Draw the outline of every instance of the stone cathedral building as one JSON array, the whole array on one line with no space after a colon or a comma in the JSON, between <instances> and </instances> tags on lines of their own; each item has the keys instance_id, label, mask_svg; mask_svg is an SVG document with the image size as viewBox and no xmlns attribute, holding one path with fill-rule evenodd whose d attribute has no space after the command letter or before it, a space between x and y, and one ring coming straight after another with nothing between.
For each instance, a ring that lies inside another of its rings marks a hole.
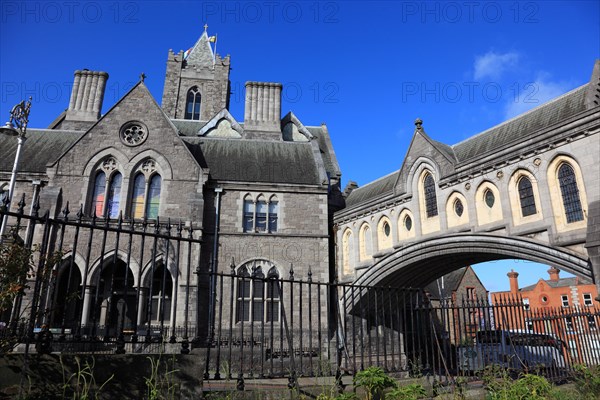
<instances>
[{"instance_id":1,"label":"stone cathedral building","mask_svg":"<svg viewBox=\"0 0 600 400\"><path fill-rule=\"evenodd\" d=\"M341 173L326 125L305 126L293 112L281 116L281 83L246 82L244 121L238 121L229 113L230 83L230 58L214 54L206 30L189 52L168 53L164 89L160 106L146 87L143 78L102 116L101 112L108 72L76 70L69 107L45 129L28 128L11 209L16 212L20 195L58 219L68 204L71 219L88 221L107 220L146 229L146 221L193 228L194 243L187 250L151 241L119 246L116 231L92 225L92 230L49 234L54 242L69 243L45 299L49 312L44 321L53 326L74 324L126 326L155 323L177 325L189 319L203 323L206 310L215 310L215 288L199 273L213 271L248 277L311 279L315 281L422 287L441 276L470 264L505 258L520 258L545 263L600 282L600 151L600 62L596 62L590 82L540 107L452 146L433 140L425 131L426 123L419 119L407 154L397 171L359 188L351 182L341 193ZM231 308L219 309L225 315L235 313L236 322L279 322L284 316L282 294L265 285L236 290L225 280L217 299L231 298ZM13 137L0 136L0 195L6 194L17 144ZM326 294L324 288L317 312L327 324ZM73 289L82 291L75 302L65 301ZM288 305L317 302L288 297ZM41 235L40 230L19 232L19 236ZM180 256L192 261L182 270ZM109 316L117 312L120 322Z\"/></svg>"},{"instance_id":2,"label":"stone cathedral building","mask_svg":"<svg viewBox=\"0 0 600 400\"><path fill-rule=\"evenodd\" d=\"M206 30L189 52L168 53L162 105L152 97L141 76L139 82L102 116L101 111L108 74L104 72L77 70L68 108L45 129L28 129L11 210L16 210L22 192L29 204L39 198L40 210L50 209L52 216L59 216L68 203L73 220L80 204L84 220L122 217L123 223L159 220L195 228L194 238L202 240L201 249L191 248L190 260L198 260L198 271L228 272L233 259L236 274L287 278L291 267L295 276L306 279L309 269L313 280L329 281L331 246L330 233L333 211L341 207L340 171L326 125L307 126L293 112L281 116L281 84L249 81L246 85L244 120L238 122L228 111L230 92L230 58L214 54ZM70 243L67 266L59 268L53 297L59 308L48 323L60 326L60 320L80 319L83 325L107 323L107 304L112 292L106 288L114 267L123 270L126 262L129 267L118 301L126 303L125 325L147 322L143 312L149 296L169 302L163 312L164 324L175 314L183 321L183 289L189 282L193 298L197 284L195 271L181 271L168 257L168 250L159 250L160 260L148 260L149 244L134 249L112 248L110 233L105 243L96 237L86 249L87 235L81 231L78 238L65 238L63 243ZM16 146L15 138L2 136L0 140L0 187L6 193ZM83 306L64 306L62 298L67 287L84 286ZM243 318L277 319L279 315L259 316L256 302L249 302ZM179 307L172 300L175 285L179 286ZM195 314L196 301L190 301L189 315ZM200 283L200 296L206 297L208 289ZM154 304L153 320L158 320L156 312L162 305ZM169 277L165 285L160 281L163 275ZM78 241L78 248L72 250L74 239ZM275 295L262 293L271 301ZM258 293L245 294L257 299ZM91 306L95 298L101 305ZM138 308L135 293L140 293ZM81 317L74 315L82 308Z\"/></svg>"}]
</instances>

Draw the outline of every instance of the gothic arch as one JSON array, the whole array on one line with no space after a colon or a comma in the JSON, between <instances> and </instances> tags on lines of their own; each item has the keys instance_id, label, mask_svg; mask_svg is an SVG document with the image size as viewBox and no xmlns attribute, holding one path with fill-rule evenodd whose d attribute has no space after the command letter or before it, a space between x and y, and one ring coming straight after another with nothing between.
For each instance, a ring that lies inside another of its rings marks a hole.
<instances>
[{"instance_id":1,"label":"gothic arch","mask_svg":"<svg viewBox=\"0 0 600 400\"><path fill-rule=\"evenodd\" d=\"M100 270L100 266L110 264L112 261L116 250L109 250L103 256L99 257L91 263L91 267L89 268L87 280L86 285L94 286L99 278ZM140 267L136 259L130 256L125 252L120 249L117 253L117 259L125 263L126 263L129 257L129 263L128 267L133 275L134 280L133 285L134 287L138 287L137 275Z\"/></svg>"},{"instance_id":2,"label":"gothic arch","mask_svg":"<svg viewBox=\"0 0 600 400\"><path fill-rule=\"evenodd\" d=\"M469 209L467 201L465 196L461 193L457 191L453 191L447 199L445 208L446 212L447 222L449 228L467 224L469 223Z\"/></svg>"},{"instance_id":3,"label":"gothic arch","mask_svg":"<svg viewBox=\"0 0 600 400\"><path fill-rule=\"evenodd\" d=\"M477 224L481 226L490 223L501 221L503 217L500 192L496 185L489 181L485 180L478 186L475 195L475 207L477 215Z\"/></svg>"},{"instance_id":4,"label":"gothic arch","mask_svg":"<svg viewBox=\"0 0 600 400\"><path fill-rule=\"evenodd\" d=\"M513 172L508 183L508 192L512 216L514 225L519 225L540 220L543 218L541 206L541 199L538 186L538 181L535 175L528 170L523 168L519 168ZM524 182L529 182L531 189L532 200L535 213L523 216L523 192L520 188Z\"/></svg>"},{"instance_id":5,"label":"gothic arch","mask_svg":"<svg viewBox=\"0 0 600 400\"><path fill-rule=\"evenodd\" d=\"M520 237L508 237L490 234L455 233L442 237L423 240L415 243L409 244L384 257L369 268L355 281L356 284L369 286L380 285L399 287L421 287L441 276L465 266L482 262L504 259L522 259L549 265L585 278L592 279L592 274L588 260L567 249L553 246L533 240Z\"/></svg>"},{"instance_id":6,"label":"gothic arch","mask_svg":"<svg viewBox=\"0 0 600 400\"><path fill-rule=\"evenodd\" d=\"M392 248L393 244L393 240L392 227L390 220L387 216L382 216L379 220L377 227L377 247L378 251L386 250Z\"/></svg>"}]
</instances>

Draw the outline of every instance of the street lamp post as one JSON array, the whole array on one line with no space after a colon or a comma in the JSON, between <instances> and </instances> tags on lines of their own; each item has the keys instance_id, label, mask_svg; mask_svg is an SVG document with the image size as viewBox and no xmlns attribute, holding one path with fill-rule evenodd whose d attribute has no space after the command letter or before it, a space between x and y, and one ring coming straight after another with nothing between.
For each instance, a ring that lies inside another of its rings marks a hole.
<instances>
[{"instance_id":1,"label":"street lamp post","mask_svg":"<svg viewBox=\"0 0 600 400\"><path fill-rule=\"evenodd\" d=\"M26 132L31 104L31 96L26 104L24 100L13 107L10 113L10 120L2 127L0 127L0 134L4 134L9 136L13 136L17 138L17 147L7 196L9 208L13 197L13 193L17 175L22 146L26 139ZM8 223L8 214L5 214L1 221L0 232L0 243L2 242L5 230Z\"/></svg>"}]
</instances>

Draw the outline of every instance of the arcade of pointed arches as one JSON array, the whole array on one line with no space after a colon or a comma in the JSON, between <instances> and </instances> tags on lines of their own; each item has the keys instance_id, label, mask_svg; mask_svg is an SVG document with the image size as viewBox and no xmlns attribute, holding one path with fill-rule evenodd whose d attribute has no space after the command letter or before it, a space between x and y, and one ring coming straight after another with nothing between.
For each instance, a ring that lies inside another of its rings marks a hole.
<instances>
[{"instance_id":1,"label":"arcade of pointed arches","mask_svg":"<svg viewBox=\"0 0 600 400\"><path fill-rule=\"evenodd\" d=\"M344 275L352 274L358 254L358 264L372 261L374 254L388 250L398 244L415 238L417 234L413 212L407 207L403 207L397 218L393 218L395 210L390 210L378 218L373 217L360 223L357 236L354 230L355 224L344 228L341 235L341 270ZM573 158L565 155L558 155L549 163L547 171L547 184L557 231L565 231L585 227L587 222L586 196L582 173L578 164ZM504 218L500 191L497 185L488 180L483 180L474 191L474 204L470 204L466 196L456 189L450 193L441 209L445 210L447 227L468 226L470 220L469 210L475 210L478 225L483 225L496 223ZM541 220L543 217L540 194L540 183L532 172L519 166L512 174L508 182L508 190L511 215L514 226ZM438 210L439 198L437 180L432 168L425 164L418 176L418 208L416 212L421 223L420 235L440 231ZM371 223L375 224L376 229L371 229Z\"/></svg>"}]
</instances>

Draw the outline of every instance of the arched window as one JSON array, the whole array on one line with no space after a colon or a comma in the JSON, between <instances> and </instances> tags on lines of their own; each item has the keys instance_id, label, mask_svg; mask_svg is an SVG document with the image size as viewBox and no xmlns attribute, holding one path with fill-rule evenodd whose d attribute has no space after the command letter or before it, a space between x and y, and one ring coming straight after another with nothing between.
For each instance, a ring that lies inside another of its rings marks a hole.
<instances>
[{"instance_id":1,"label":"arched window","mask_svg":"<svg viewBox=\"0 0 600 400\"><path fill-rule=\"evenodd\" d=\"M238 269L236 313L236 322L247 322L251 321L258 322L275 322L279 321L280 311L280 288L279 275L276 268L270 263L265 261L253 261L242 266ZM263 267L267 268L271 266L266 277L263 270Z\"/></svg>"},{"instance_id":2,"label":"arched window","mask_svg":"<svg viewBox=\"0 0 600 400\"><path fill-rule=\"evenodd\" d=\"M199 90L197 86L194 86L188 91L186 100L186 104L185 115L184 119L193 120L200 120L200 115L201 95Z\"/></svg>"},{"instance_id":3,"label":"arched window","mask_svg":"<svg viewBox=\"0 0 600 400\"><path fill-rule=\"evenodd\" d=\"M348 228L344 233L342 239L342 263L343 273L347 274L351 273L351 269L354 265L353 255L354 253L354 247L352 231Z\"/></svg>"},{"instance_id":4,"label":"arched window","mask_svg":"<svg viewBox=\"0 0 600 400\"><path fill-rule=\"evenodd\" d=\"M117 172L112 177L110 181L108 193L108 198L106 214L110 218L117 218L119 214L120 196L122 180L122 175Z\"/></svg>"},{"instance_id":5,"label":"arched window","mask_svg":"<svg viewBox=\"0 0 600 400\"><path fill-rule=\"evenodd\" d=\"M148 219L156 219L159 214L160 199L161 191L162 179L156 168L156 163L152 159L144 161L136 173L133 182L133 186L131 192L131 205L130 214L132 218L139 219L147 218Z\"/></svg>"},{"instance_id":6,"label":"arched window","mask_svg":"<svg viewBox=\"0 0 600 400\"><path fill-rule=\"evenodd\" d=\"M151 308L149 317L152 322L169 321L171 318L171 304L173 292L173 279L171 273L162 262L158 262L154 269L152 281Z\"/></svg>"},{"instance_id":7,"label":"arched window","mask_svg":"<svg viewBox=\"0 0 600 400\"><path fill-rule=\"evenodd\" d=\"M393 244L392 236L391 227L388 217L382 217L378 224L377 234L378 244L378 249L381 250L391 248Z\"/></svg>"},{"instance_id":8,"label":"arched window","mask_svg":"<svg viewBox=\"0 0 600 400\"><path fill-rule=\"evenodd\" d=\"M256 232L265 232L267 227L267 203L263 197L259 197L259 198L256 204Z\"/></svg>"},{"instance_id":9,"label":"arched window","mask_svg":"<svg viewBox=\"0 0 600 400\"><path fill-rule=\"evenodd\" d=\"M120 202L122 182L122 174L119 172L117 160L113 157L109 157L104 160L96 171L91 192L91 198L89 202L89 214L99 217L118 218L120 210Z\"/></svg>"},{"instance_id":10,"label":"arched window","mask_svg":"<svg viewBox=\"0 0 600 400\"><path fill-rule=\"evenodd\" d=\"M424 182L424 191L426 211L427 218L434 217L438 215L436 194L435 187L435 182L432 175L429 173L425 175Z\"/></svg>"},{"instance_id":11,"label":"arched window","mask_svg":"<svg viewBox=\"0 0 600 400\"><path fill-rule=\"evenodd\" d=\"M583 212L579 194L579 189L577 185L577 182L573 168L568 163L563 163L558 170L558 177L563 203L566 215L567 223L570 223L583 220Z\"/></svg>"},{"instance_id":12,"label":"arched window","mask_svg":"<svg viewBox=\"0 0 600 400\"><path fill-rule=\"evenodd\" d=\"M366 223L362 225L359 234L359 256L361 261L367 260L368 258L372 256L373 247L372 246L372 239L371 230L368 224Z\"/></svg>"},{"instance_id":13,"label":"arched window","mask_svg":"<svg viewBox=\"0 0 600 400\"><path fill-rule=\"evenodd\" d=\"M99 171L96 176L94 183L94 187L93 192L90 213L93 215L99 216L103 216L104 205L106 184L106 175L103 171Z\"/></svg>"},{"instance_id":14,"label":"arched window","mask_svg":"<svg viewBox=\"0 0 600 400\"><path fill-rule=\"evenodd\" d=\"M272 196L268 203L263 195L259 195L258 199L255 203L249 193L244 197L242 218L243 228L243 232L265 232L274 233L278 231L279 202L276 196Z\"/></svg>"},{"instance_id":15,"label":"arched window","mask_svg":"<svg viewBox=\"0 0 600 400\"><path fill-rule=\"evenodd\" d=\"M153 219L157 218L159 209L161 188L161 175L156 174L151 177L149 185L148 193L148 197L146 203L146 214L147 218Z\"/></svg>"},{"instance_id":16,"label":"arched window","mask_svg":"<svg viewBox=\"0 0 600 400\"><path fill-rule=\"evenodd\" d=\"M537 210L536 209L535 199L532 184L529 178L525 176L522 176L518 183L518 188L521 210L523 218L524 217L536 214Z\"/></svg>"}]
</instances>

